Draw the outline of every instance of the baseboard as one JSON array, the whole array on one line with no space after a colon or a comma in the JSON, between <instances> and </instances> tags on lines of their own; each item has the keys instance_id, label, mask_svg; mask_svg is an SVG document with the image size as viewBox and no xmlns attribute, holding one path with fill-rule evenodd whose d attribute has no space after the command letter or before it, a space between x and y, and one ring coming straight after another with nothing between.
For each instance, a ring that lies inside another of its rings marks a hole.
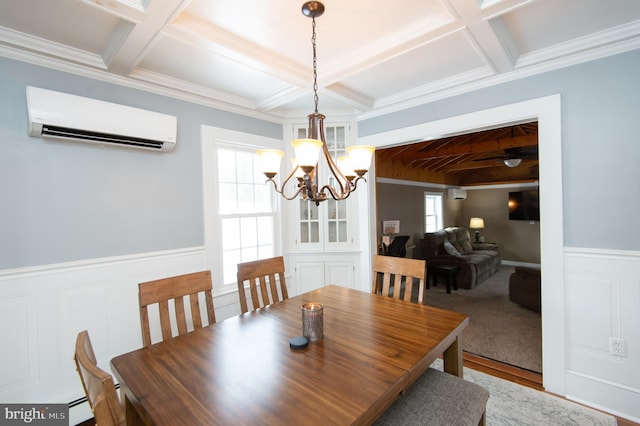
<instances>
[{"instance_id":1,"label":"baseboard","mask_svg":"<svg viewBox=\"0 0 640 426\"><path fill-rule=\"evenodd\" d=\"M502 266L520 266L525 267L540 268L540 264L524 262L511 261L507 260L502 260L501 263Z\"/></svg>"}]
</instances>

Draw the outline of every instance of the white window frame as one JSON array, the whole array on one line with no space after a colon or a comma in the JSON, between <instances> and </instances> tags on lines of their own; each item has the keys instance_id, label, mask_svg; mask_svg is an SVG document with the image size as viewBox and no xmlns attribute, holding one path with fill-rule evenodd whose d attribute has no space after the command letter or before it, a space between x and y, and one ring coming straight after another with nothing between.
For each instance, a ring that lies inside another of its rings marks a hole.
<instances>
[{"instance_id":1,"label":"white window frame","mask_svg":"<svg viewBox=\"0 0 640 426\"><path fill-rule=\"evenodd\" d=\"M443 208L444 194L440 192L424 192L424 226L425 232L434 232L438 230L443 228L443 220L444 210ZM427 211L428 199L434 199L435 203L435 209L437 210L434 215L429 215L429 212ZM428 217L435 216L436 220L436 229L428 229Z\"/></svg>"},{"instance_id":2,"label":"white window frame","mask_svg":"<svg viewBox=\"0 0 640 426\"><path fill-rule=\"evenodd\" d=\"M227 214L220 214L219 202L218 161L217 151L221 148L226 148L234 150L254 151L261 148L283 149L283 141L235 131L202 125L203 186L205 235L205 261L208 267L212 272L214 294L218 295L237 292L237 284L235 280L225 283L223 271L224 260L221 241L223 233L221 224L223 219L235 217L240 218L263 216L273 216L273 256L282 255L282 213L280 199L272 189L274 211L270 213L253 212L248 214L239 213Z\"/></svg>"}]
</instances>

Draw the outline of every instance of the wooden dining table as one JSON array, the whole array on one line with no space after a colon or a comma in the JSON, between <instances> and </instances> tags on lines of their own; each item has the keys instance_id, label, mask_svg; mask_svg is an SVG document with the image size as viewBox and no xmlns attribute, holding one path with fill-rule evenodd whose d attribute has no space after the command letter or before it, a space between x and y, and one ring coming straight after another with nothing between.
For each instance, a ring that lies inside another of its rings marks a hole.
<instances>
[{"instance_id":1,"label":"wooden dining table","mask_svg":"<svg viewBox=\"0 0 640 426\"><path fill-rule=\"evenodd\" d=\"M381 414L442 354L446 372L462 377L462 353L460 336L469 319L463 314L337 286L330 285L162 342L115 357L111 362L113 373L119 382L129 424L185 425L274 424L370 424ZM291 338L302 334L301 304L309 302L322 303L324 337L301 349L290 349L289 342Z\"/></svg>"}]
</instances>

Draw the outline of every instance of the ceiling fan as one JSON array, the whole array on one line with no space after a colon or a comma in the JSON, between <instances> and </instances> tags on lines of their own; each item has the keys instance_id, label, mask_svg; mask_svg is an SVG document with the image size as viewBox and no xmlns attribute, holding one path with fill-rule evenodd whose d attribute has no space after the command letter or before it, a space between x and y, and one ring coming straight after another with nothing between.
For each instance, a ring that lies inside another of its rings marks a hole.
<instances>
[{"instance_id":1,"label":"ceiling fan","mask_svg":"<svg viewBox=\"0 0 640 426\"><path fill-rule=\"evenodd\" d=\"M525 159L538 159L538 147L536 146L534 147L526 147L508 148L504 149L504 154L498 156L479 158L474 161L502 160L506 166L511 168L516 167Z\"/></svg>"}]
</instances>

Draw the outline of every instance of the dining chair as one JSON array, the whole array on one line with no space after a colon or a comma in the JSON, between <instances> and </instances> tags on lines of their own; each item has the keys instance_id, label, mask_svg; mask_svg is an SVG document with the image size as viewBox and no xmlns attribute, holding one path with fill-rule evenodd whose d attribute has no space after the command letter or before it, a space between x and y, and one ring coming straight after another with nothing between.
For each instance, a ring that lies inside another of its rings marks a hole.
<instances>
[{"instance_id":1,"label":"dining chair","mask_svg":"<svg viewBox=\"0 0 640 426\"><path fill-rule=\"evenodd\" d=\"M415 282L418 281L418 303L423 303L424 295L426 263L425 260L376 255L373 258L373 275L372 292L375 294L389 296L397 299L401 298L406 301L411 301ZM401 292L404 287L404 293Z\"/></svg>"},{"instance_id":2,"label":"dining chair","mask_svg":"<svg viewBox=\"0 0 640 426\"><path fill-rule=\"evenodd\" d=\"M479 426L486 426L486 407L490 394L487 389L475 383L434 368L430 367L374 422L372 426L391 426L401 424L408 425L412 424L433 425Z\"/></svg>"},{"instance_id":3,"label":"dining chair","mask_svg":"<svg viewBox=\"0 0 640 426\"><path fill-rule=\"evenodd\" d=\"M96 424L109 426L114 425L125 425L125 413L117 395L112 376L97 366L97 362L88 332L85 330L79 333L76 340L74 360L90 407L95 419Z\"/></svg>"},{"instance_id":4,"label":"dining chair","mask_svg":"<svg viewBox=\"0 0 640 426\"><path fill-rule=\"evenodd\" d=\"M284 261L283 256L242 263L237 265L237 279L238 291L241 308L241 313L249 312L245 287L245 283L248 282L250 291L253 310L258 309L288 298L287 285L286 286Z\"/></svg>"},{"instance_id":5,"label":"dining chair","mask_svg":"<svg viewBox=\"0 0 640 426\"><path fill-rule=\"evenodd\" d=\"M143 343L144 348L151 345L151 331L149 317L149 307L157 304L159 312L162 340L168 340L174 337L173 330L177 330L177 335L182 335L192 330L216 323L213 301L211 271L203 271L144 282L139 284L139 304ZM200 299L202 293L204 297L207 323L203 321ZM188 297L188 305L189 311L185 310L185 297ZM171 301L173 301L173 310L170 309ZM172 320L172 310L174 315Z\"/></svg>"}]
</instances>

